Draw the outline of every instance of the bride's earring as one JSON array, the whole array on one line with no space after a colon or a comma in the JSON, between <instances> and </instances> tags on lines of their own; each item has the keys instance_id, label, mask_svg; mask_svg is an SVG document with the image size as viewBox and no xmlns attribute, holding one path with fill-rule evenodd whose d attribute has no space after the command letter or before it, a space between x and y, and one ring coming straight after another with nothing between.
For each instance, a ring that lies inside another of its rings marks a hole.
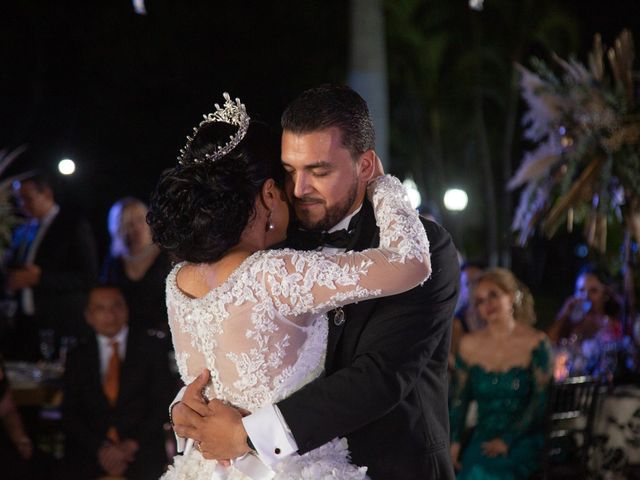
<instances>
[{"instance_id":1,"label":"bride's earring","mask_svg":"<svg viewBox=\"0 0 640 480\"><path fill-rule=\"evenodd\" d=\"M268 231L272 231L275 227L275 225L273 224L271 219L272 215L271 211L269 211L265 231L270 232Z\"/></svg>"}]
</instances>

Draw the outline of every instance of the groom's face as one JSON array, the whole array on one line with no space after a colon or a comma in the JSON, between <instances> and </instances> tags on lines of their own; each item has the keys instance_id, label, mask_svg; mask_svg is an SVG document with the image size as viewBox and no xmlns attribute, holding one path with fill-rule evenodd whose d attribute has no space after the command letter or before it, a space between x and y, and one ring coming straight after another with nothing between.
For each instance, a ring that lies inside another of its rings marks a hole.
<instances>
[{"instance_id":1,"label":"groom's face","mask_svg":"<svg viewBox=\"0 0 640 480\"><path fill-rule=\"evenodd\" d=\"M287 193L299 221L304 228L312 230L328 230L357 208L363 200L366 186L366 180L361 173L360 160L354 160L350 151L341 144L341 131L335 127L301 134L284 130L282 138L282 155L283 165L287 173Z\"/></svg>"}]
</instances>

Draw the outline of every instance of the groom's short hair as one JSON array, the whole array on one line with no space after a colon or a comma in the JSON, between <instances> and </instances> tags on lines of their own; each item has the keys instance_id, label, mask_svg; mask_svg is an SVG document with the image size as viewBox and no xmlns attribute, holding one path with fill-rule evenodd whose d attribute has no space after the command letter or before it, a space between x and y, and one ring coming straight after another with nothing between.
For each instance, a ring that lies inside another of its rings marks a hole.
<instances>
[{"instance_id":1,"label":"groom's short hair","mask_svg":"<svg viewBox=\"0 0 640 480\"><path fill-rule=\"evenodd\" d=\"M354 158L368 150L375 148L375 132L367 104L361 96L349 87L342 85L326 84L307 90L300 94L285 110L281 119L281 125L283 130L299 134L309 133L333 127L339 128L341 132L341 140L344 147L348 149Z\"/></svg>"}]
</instances>

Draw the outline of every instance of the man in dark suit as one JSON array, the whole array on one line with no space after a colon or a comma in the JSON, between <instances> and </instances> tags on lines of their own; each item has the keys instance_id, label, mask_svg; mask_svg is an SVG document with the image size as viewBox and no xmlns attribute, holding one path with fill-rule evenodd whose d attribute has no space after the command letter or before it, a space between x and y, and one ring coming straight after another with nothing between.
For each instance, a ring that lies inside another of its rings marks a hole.
<instances>
[{"instance_id":1,"label":"man in dark suit","mask_svg":"<svg viewBox=\"0 0 640 480\"><path fill-rule=\"evenodd\" d=\"M203 375L187 388L181 401L172 408L176 434L199 439L199 446L207 458L234 458L254 448L265 465L270 465L291 454L308 452L336 437L347 437L354 464L367 466L372 479L454 479L450 456L447 399L447 361L450 343L451 322L458 292L459 271L456 251L448 233L437 224L425 220L424 225L430 244L433 273L423 285L402 294L353 304L332 312L324 377L319 378L274 406L268 406L242 419L240 413L214 400L204 409L198 392L207 378ZM372 164L378 161L374 151L374 131L366 104L360 96L349 88L328 85L306 91L290 105L283 115L282 159L290 181L289 191L298 221L305 231L292 235L293 246L315 248L302 240L314 234L346 229L346 241L318 247L325 251L362 250L378 244L379 239L372 208L365 195ZM314 235L329 238L341 235Z\"/></svg>"},{"instance_id":2,"label":"man in dark suit","mask_svg":"<svg viewBox=\"0 0 640 480\"><path fill-rule=\"evenodd\" d=\"M92 288L85 312L87 323L96 331L94 335L69 354L64 379L63 422L66 435L65 478L87 479L104 475L125 476L130 479L158 478L164 469L167 459L164 445L163 424L166 418L165 402L169 400L171 381L166 348L159 339L128 327L128 310L124 297L118 287L109 285Z\"/></svg>"},{"instance_id":3,"label":"man in dark suit","mask_svg":"<svg viewBox=\"0 0 640 480\"><path fill-rule=\"evenodd\" d=\"M21 181L16 191L19 203L29 220L15 230L9 256L9 267L6 282L7 290L14 293L18 302L17 339L22 352L33 358L37 353L37 330L52 329L58 338L63 335L78 336L83 329L82 313L88 288L97 276L97 256L95 242L90 226L86 220L59 207L56 203L51 185L45 175L37 174ZM13 352L7 352L12 357Z\"/></svg>"}]
</instances>

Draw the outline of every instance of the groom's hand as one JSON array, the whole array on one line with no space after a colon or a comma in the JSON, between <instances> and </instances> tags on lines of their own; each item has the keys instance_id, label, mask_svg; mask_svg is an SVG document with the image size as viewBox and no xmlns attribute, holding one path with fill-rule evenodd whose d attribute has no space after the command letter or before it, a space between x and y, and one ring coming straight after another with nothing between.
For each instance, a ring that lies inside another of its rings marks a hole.
<instances>
[{"instance_id":1,"label":"groom's hand","mask_svg":"<svg viewBox=\"0 0 640 480\"><path fill-rule=\"evenodd\" d=\"M200 418L211 413L207 406L206 400L203 395L203 390L210 378L210 374L208 370L204 370L192 383L188 385L183 396L182 400L174 404L171 408L171 421L174 431L179 437L186 438L194 438L187 434L189 430L193 429Z\"/></svg>"},{"instance_id":2,"label":"groom's hand","mask_svg":"<svg viewBox=\"0 0 640 480\"><path fill-rule=\"evenodd\" d=\"M185 406L186 410L180 412L181 416L184 412L184 423L176 424L174 428L178 435L194 439L196 447L206 459L222 460L239 457L250 451L247 441L247 434L241 420L243 415L241 411L214 398L206 406L208 412L202 416Z\"/></svg>"},{"instance_id":3,"label":"groom's hand","mask_svg":"<svg viewBox=\"0 0 640 480\"><path fill-rule=\"evenodd\" d=\"M247 437L241 418L250 413L245 410L235 408L215 399L207 401L203 394L203 390L211 378L209 370L204 370L192 383L188 385L181 401L174 405L172 412L174 430L178 436L193 439L205 458L210 459L216 459L227 465L228 459L239 457L250 450L246 441Z\"/></svg>"},{"instance_id":4,"label":"groom's hand","mask_svg":"<svg viewBox=\"0 0 640 480\"><path fill-rule=\"evenodd\" d=\"M200 449L203 455L207 459L221 460L240 457L250 451L247 441L247 433L242 422L243 412L214 398L208 405L210 414L202 419L197 433L200 438Z\"/></svg>"},{"instance_id":5,"label":"groom's hand","mask_svg":"<svg viewBox=\"0 0 640 480\"><path fill-rule=\"evenodd\" d=\"M210 370L204 369L200 375L190 384L187 387L183 396L182 400L175 405L172 410L172 417L174 426L181 425L190 424L191 413L195 413L201 416L211 415L211 413L207 406L207 400L203 393L206 386L210 380Z\"/></svg>"}]
</instances>

